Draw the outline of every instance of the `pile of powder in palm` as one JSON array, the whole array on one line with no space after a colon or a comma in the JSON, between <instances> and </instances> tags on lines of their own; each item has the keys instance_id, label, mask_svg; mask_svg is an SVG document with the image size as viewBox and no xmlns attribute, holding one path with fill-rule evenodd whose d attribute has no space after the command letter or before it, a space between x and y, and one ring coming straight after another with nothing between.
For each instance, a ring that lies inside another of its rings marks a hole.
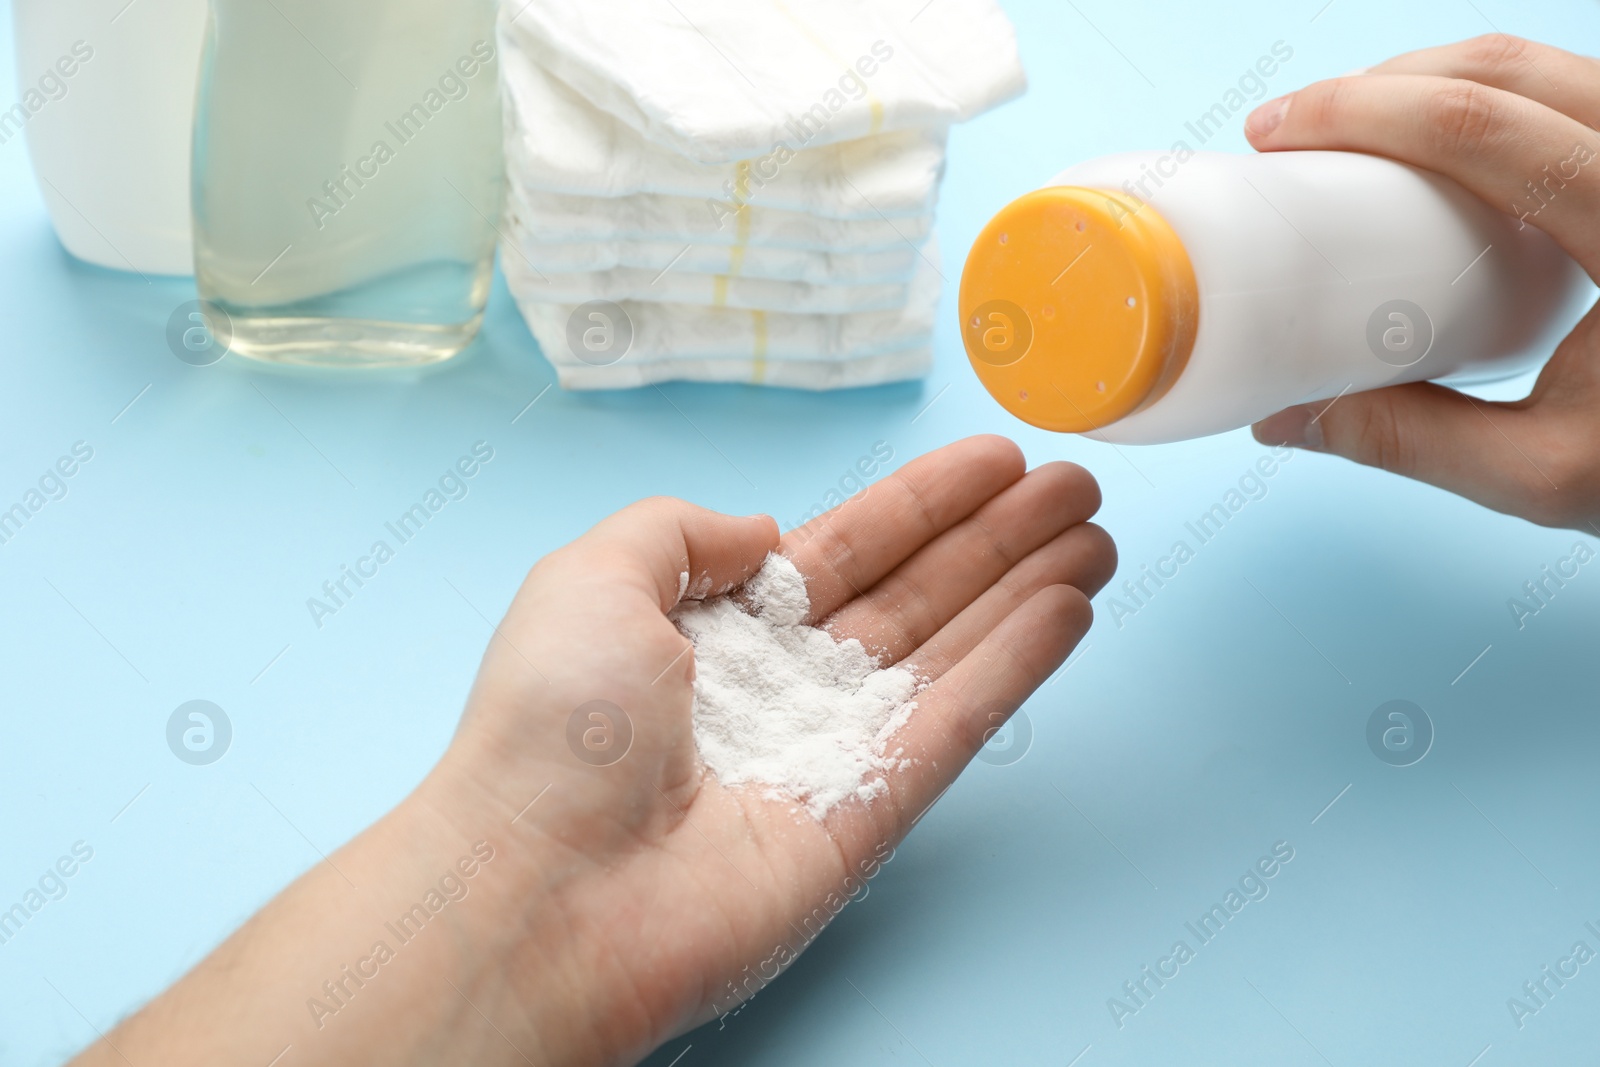
<instances>
[{"instance_id":1,"label":"pile of powder in palm","mask_svg":"<svg viewBox=\"0 0 1600 1067\"><path fill-rule=\"evenodd\" d=\"M749 611L728 596L679 605L672 618L695 645L694 732L702 760L724 785L760 784L769 798L798 800L813 817L820 819L836 804L852 795L868 801L887 788L881 772L904 762L884 748L913 710L917 678L902 667L880 668L858 640L836 641L828 632L804 623L810 607L803 577L789 560L774 553L742 589Z\"/></svg>"}]
</instances>

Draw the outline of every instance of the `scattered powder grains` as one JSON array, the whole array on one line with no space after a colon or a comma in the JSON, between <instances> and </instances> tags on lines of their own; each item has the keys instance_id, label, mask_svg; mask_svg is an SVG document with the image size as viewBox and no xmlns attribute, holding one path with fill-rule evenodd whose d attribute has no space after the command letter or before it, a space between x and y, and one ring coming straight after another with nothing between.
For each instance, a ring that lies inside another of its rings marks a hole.
<instances>
[{"instance_id":1,"label":"scattered powder grains","mask_svg":"<svg viewBox=\"0 0 1600 1067\"><path fill-rule=\"evenodd\" d=\"M744 588L749 612L727 596L679 605L671 617L696 646L694 732L702 760L724 785L760 784L769 798L796 800L819 821L839 802L853 795L868 801L888 788L880 773L899 763L899 751L885 755L885 745L913 711L918 681L909 671L896 667L880 669L856 638L837 643L827 632L802 622L810 608L803 577L789 560L773 553Z\"/></svg>"}]
</instances>

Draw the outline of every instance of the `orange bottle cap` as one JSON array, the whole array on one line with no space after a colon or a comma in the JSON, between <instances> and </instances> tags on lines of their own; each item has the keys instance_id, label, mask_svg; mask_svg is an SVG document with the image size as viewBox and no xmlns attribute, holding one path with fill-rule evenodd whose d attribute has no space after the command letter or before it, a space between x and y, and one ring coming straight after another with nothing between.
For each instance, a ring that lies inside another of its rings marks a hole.
<instances>
[{"instance_id":1,"label":"orange bottle cap","mask_svg":"<svg viewBox=\"0 0 1600 1067\"><path fill-rule=\"evenodd\" d=\"M1114 191L1058 185L1030 192L1004 207L981 232L967 258L958 292L962 334L969 360L984 386L1010 413L1035 426L1058 432L1092 432L1156 402L1181 373L1194 343L1198 322L1198 295L1193 269L1181 240L1155 209Z\"/></svg>"}]
</instances>

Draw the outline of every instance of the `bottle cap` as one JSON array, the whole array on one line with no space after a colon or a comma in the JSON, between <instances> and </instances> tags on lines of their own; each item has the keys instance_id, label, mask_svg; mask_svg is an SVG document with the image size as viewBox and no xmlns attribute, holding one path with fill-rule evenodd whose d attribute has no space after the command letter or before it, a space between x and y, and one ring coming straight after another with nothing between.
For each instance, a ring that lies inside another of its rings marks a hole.
<instances>
[{"instance_id":1,"label":"bottle cap","mask_svg":"<svg viewBox=\"0 0 1600 1067\"><path fill-rule=\"evenodd\" d=\"M1032 425L1058 432L1092 432L1156 402L1179 376L1192 349L1198 324L1198 295L1193 269L1180 238L1153 207L1111 190L1056 185L1028 193L1003 208L981 232L967 258L958 292L962 334L968 358L984 386L1008 411Z\"/></svg>"}]
</instances>

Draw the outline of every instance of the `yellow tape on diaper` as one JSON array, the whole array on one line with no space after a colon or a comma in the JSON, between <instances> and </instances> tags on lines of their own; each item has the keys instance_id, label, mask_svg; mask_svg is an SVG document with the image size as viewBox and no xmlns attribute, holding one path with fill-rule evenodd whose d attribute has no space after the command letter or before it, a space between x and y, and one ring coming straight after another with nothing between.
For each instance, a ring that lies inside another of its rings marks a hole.
<instances>
[{"instance_id":1,"label":"yellow tape on diaper","mask_svg":"<svg viewBox=\"0 0 1600 1067\"><path fill-rule=\"evenodd\" d=\"M763 382L767 368L768 328L766 312L761 310L751 311L754 336L752 368L752 384L759 384Z\"/></svg>"},{"instance_id":2,"label":"yellow tape on diaper","mask_svg":"<svg viewBox=\"0 0 1600 1067\"><path fill-rule=\"evenodd\" d=\"M838 55L828 43L814 32L809 25L797 16L780 0L772 0L773 6L794 24L805 37L815 46L837 64L854 72L855 68L849 61ZM865 88L871 119L869 135L881 132L884 120L884 106L863 79L859 79Z\"/></svg>"}]
</instances>

